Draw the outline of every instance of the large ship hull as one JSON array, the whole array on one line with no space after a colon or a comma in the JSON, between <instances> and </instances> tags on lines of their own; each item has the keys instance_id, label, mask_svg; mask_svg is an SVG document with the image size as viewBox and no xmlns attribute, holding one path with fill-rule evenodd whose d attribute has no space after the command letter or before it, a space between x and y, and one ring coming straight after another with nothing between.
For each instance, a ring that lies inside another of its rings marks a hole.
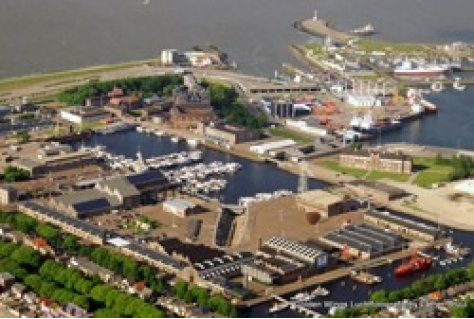
<instances>
[{"instance_id":1,"label":"large ship hull","mask_svg":"<svg viewBox=\"0 0 474 319\"><path fill-rule=\"evenodd\" d=\"M382 134L394 131L401 129L402 125L401 123L395 123L391 124L382 126L375 126L368 129L366 129L359 127L352 127L353 130L364 134L375 135Z\"/></svg>"},{"instance_id":2,"label":"large ship hull","mask_svg":"<svg viewBox=\"0 0 474 319\"><path fill-rule=\"evenodd\" d=\"M414 71L406 70L401 70L399 71L395 70L394 73L395 75L400 76L433 76L431 77L437 76L441 76L445 74L446 72L446 70L434 71L420 71L412 70Z\"/></svg>"},{"instance_id":3,"label":"large ship hull","mask_svg":"<svg viewBox=\"0 0 474 319\"><path fill-rule=\"evenodd\" d=\"M432 261L428 259L423 258L419 258L418 260L412 261L408 264L399 266L399 267L395 269L395 275L400 276L408 275L416 272L423 271L429 269L432 265Z\"/></svg>"}]
</instances>

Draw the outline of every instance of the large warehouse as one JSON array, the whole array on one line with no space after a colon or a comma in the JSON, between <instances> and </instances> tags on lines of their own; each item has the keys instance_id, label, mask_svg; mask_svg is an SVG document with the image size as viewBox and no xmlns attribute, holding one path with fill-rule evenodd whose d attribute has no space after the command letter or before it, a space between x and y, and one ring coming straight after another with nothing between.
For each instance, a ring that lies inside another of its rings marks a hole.
<instances>
[{"instance_id":1,"label":"large warehouse","mask_svg":"<svg viewBox=\"0 0 474 319\"><path fill-rule=\"evenodd\" d=\"M437 239L441 236L441 232L440 228L397 215L384 209L374 209L367 211L364 215L364 220L377 226L392 230L398 233L428 241L433 241Z\"/></svg>"},{"instance_id":2,"label":"large warehouse","mask_svg":"<svg viewBox=\"0 0 474 319\"><path fill-rule=\"evenodd\" d=\"M350 255L364 259L367 259L394 251L401 249L407 241L402 237L392 232L369 225L365 224L349 225L342 229L335 230L320 238L320 241L333 247L337 248Z\"/></svg>"}]
</instances>

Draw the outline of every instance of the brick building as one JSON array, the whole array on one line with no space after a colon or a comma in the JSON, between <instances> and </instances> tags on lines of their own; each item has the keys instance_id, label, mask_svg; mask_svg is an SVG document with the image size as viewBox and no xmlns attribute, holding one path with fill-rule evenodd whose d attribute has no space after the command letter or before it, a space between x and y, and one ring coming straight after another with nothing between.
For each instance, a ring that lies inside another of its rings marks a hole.
<instances>
[{"instance_id":1,"label":"brick building","mask_svg":"<svg viewBox=\"0 0 474 319\"><path fill-rule=\"evenodd\" d=\"M218 144L231 145L252 141L259 139L261 135L260 131L255 129L249 129L225 124L203 123L199 123L197 126L196 133L205 137L205 138Z\"/></svg>"},{"instance_id":2,"label":"brick building","mask_svg":"<svg viewBox=\"0 0 474 319\"><path fill-rule=\"evenodd\" d=\"M412 160L409 156L399 153L380 152L364 150L347 150L340 154L339 161L340 165L342 166L367 170L372 170L399 173L410 174L412 171Z\"/></svg>"}]
</instances>

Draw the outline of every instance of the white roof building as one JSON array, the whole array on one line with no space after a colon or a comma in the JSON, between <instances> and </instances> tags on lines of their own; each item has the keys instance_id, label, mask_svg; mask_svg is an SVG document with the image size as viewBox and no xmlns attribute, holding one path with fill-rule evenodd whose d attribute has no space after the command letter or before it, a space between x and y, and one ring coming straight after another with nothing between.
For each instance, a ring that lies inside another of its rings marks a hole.
<instances>
[{"instance_id":1,"label":"white roof building","mask_svg":"<svg viewBox=\"0 0 474 319\"><path fill-rule=\"evenodd\" d=\"M290 139L287 139L283 140L275 141L271 142L257 145L254 145L250 147L250 151L260 154L262 154L266 153L271 150L292 146L296 145L297 144L294 140Z\"/></svg>"},{"instance_id":2,"label":"white roof building","mask_svg":"<svg viewBox=\"0 0 474 319\"><path fill-rule=\"evenodd\" d=\"M470 180L466 180L459 183L454 187L455 190L473 195L474 195L474 180L472 179Z\"/></svg>"}]
</instances>

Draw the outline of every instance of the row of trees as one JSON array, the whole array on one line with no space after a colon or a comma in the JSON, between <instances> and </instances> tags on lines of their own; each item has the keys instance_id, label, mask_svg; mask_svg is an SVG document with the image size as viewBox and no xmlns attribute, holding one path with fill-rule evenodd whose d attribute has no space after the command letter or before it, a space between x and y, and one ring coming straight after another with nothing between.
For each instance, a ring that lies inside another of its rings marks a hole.
<instances>
[{"instance_id":1,"label":"row of trees","mask_svg":"<svg viewBox=\"0 0 474 319\"><path fill-rule=\"evenodd\" d=\"M174 289L175 291L175 297L188 303L197 303L200 307L209 309L227 317L238 317L237 309L232 305L230 301L219 295L211 296L207 290L203 288L193 285L191 285L184 281L181 280L176 282Z\"/></svg>"},{"instance_id":2,"label":"row of trees","mask_svg":"<svg viewBox=\"0 0 474 319\"><path fill-rule=\"evenodd\" d=\"M124 310L119 306L110 306L113 296L118 293L122 295L132 297L108 285L101 285L97 286L100 281L98 277L87 278L77 271L65 268L59 263L52 261L47 261L42 264L40 257L36 251L28 247L21 247L21 253L12 253L18 246L11 243L3 243L0 247L0 258L12 256L13 265L10 261L9 268L13 274L20 273L23 278L30 274L38 272L38 276L42 276L48 284L45 288L39 287L39 291L43 292L53 284L61 286L55 288L61 290L65 289L82 296L91 291L89 299L80 301L80 297L74 296L85 306L87 302L93 305L97 302L102 302L99 295L106 296L111 290L116 291L110 293L109 300L105 299L105 308L98 309L95 313L95 317L110 317L129 316L133 315L143 317L146 312L153 316L159 317L152 308L160 311L147 303L139 304L136 300L126 299L128 303L135 302L135 309L140 309L140 312L130 314L130 310ZM155 292L160 294L164 292L166 287L162 280L157 278L155 270L148 266L140 263L131 258L113 251L104 247L94 247L80 244L77 237L69 234L62 234L57 227L47 223L39 222L23 213L0 213L0 223L8 223L15 229L27 234L40 236L48 240L51 246L57 249L61 249L73 254L85 257L102 266L117 273L131 281L139 280L145 282L147 286ZM211 296L207 290L193 285L189 285L183 281L179 281L175 286L175 293L176 297L189 303L196 303L200 306L230 317L237 317L237 310L228 300L221 296ZM50 296L59 302L68 295L63 291L56 296ZM29 281L36 282L37 277L31 277ZM98 293L101 289L107 291L104 293ZM91 295L95 288L96 295ZM22 268L18 266L22 263ZM134 308L131 304L130 309Z\"/></svg>"},{"instance_id":3,"label":"row of trees","mask_svg":"<svg viewBox=\"0 0 474 319\"><path fill-rule=\"evenodd\" d=\"M6 271L12 273L15 277L41 296L51 298L62 305L67 303L72 302L86 309L89 309L89 303L87 295L89 287L81 287L78 282L78 286L81 290L79 294L74 292L73 289L75 283L70 279L71 285L65 287L56 284L57 280L56 273L46 278L41 272L42 267L50 261L43 263L41 255L32 248L11 243L0 242L0 271ZM78 276L72 278L76 280Z\"/></svg>"},{"instance_id":4,"label":"row of trees","mask_svg":"<svg viewBox=\"0 0 474 319\"><path fill-rule=\"evenodd\" d=\"M348 307L336 310L334 314L330 317L339 318L351 318L370 317L373 315L377 314L380 310L381 309L377 307L367 306L364 306L360 307Z\"/></svg>"},{"instance_id":5,"label":"row of trees","mask_svg":"<svg viewBox=\"0 0 474 319\"><path fill-rule=\"evenodd\" d=\"M171 75L166 75L132 78L101 82L90 83L66 90L57 95L59 100L69 105L84 105L86 99L90 97L97 97L104 96L115 87L120 87L127 94L134 94L143 97L148 97L154 94L163 95L171 95L175 87L183 84L182 75L173 74Z\"/></svg>"},{"instance_id":6,"label":"row of trees","mask_svg":"<svg viewBox=\"0 0 474 319\"><path fill-rule=\"evenodd\" d=\"M438 153L435 159L435 164L440 165L451 166L453 170L448 178L452 181L461 179L469 177L473 174L474 170L474 161L471 157L462 155L456 156L451 157L453 158L444 158Z\"/></svg>"},{"instance_id":7,"label":"row of trees","mask_svg":"<svg viewBox=\"0 0 474 319\"><path fill-rule=\"evenodd\" d=\"M18 182L21 181L28 180L31 176L29 172L25 170L11 166L7 166L4 170L3 175L3 180L8 183Z\"/></svg>"},{"instance_id":8,"label":"row of trees","mask_svg":"<svg viewBox=\"0 0 474 319\"><path fill-rule=\"evenodd\" d=\"M372 293L369 300L378 303L391 303L407 299L414 299L428 294L431 292L446 289L455 285L467 282L467 281L474 280L474 261L468 267L464 268L450 270L444 273L435 274L414 282L407 287L389 292L385 290L378 290Z\"/></svg>"},{"instance_id":9,"label":"row of trees","mask_svg":"<svg viewBox=\"0 0 474 319\"><path fill-rule=\"evenodd\" d=\"M266 117L262 114L253 115L249 108L245 106L239 101L237 91L231 86L214 82L202 81L201 84L208 89L213 107L219 116L226 118L230 123L253 128L263 128L267 123Z\"/></svg>"},{"instance_id":10,"label":"row of trees","mask_svg":"<svg viewBox=\"0 0 474 319\"><path fill-rule=\"evenodd\" d=\"M474 299L469 299L462 305L457 305L451 308L450 313L451 317L458 318L474 318Z\"/></svg>"},{"instance_id":11,"label":"row of trees","mask_svg":"<svg viewBox=\"0 0 474 319\"><path fill-rule=\"evenodd\" d=\"M162 311L138 298L122 292L110 285L99 285L92 288L90 295L93 300L106 306L105 310L96 311L95 316L98 317L134 317L161 318L165 315Z\"/></svg>"},{"instance_id":12,"label":"row of trees","mask_svg":"<svg viewBox=\"0 0 474 319\"><path fill-rule=\"evenodd\" d=\"M161 310L135 296L121 292L117 288L107 285L102 285L97 277L88 278L77 270L68 268L59 263L52 260L43 261L41 255L32 248L15 244L0 241L0 271L8 271L39 295L52 299L61 305L72 302L90 311L95 311L95 315L101 317L147 317L160 318L165 315Z\"/></svg>"},{"instance_id":13,"label":"row of trees","mask_svg":"<svg viewBox=\"0 0 474 319\"><path fill-rule=\"evenodd\" d=\"M14 228L26 234L45 238L52 247L66 251L70 253L86 257L98 264L117 273L131 281L139 280L143 281L153 290L158 293L162 293L165 288L164 284L160 279L156 278L156 273L151 267L139 263L132 258L112 251L104 247L93 247L79 244L78 238L70 234L62 234L58 227L45 223L39 222L33 218L21 213L0 213L0 223L8 223Z\"/></svg>"}]
</instances>

